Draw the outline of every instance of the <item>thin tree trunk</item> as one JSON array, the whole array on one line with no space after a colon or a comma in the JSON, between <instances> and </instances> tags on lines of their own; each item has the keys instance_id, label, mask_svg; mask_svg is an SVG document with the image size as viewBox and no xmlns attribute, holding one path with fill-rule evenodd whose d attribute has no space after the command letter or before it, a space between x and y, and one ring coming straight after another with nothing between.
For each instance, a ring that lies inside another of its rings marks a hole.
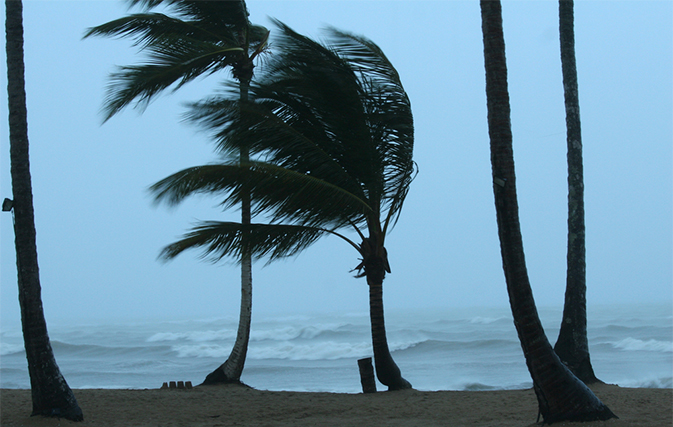
<instances>
[{"instance_id":1,"label":"thin tree trunk","mask_svg":"<svg viewBox=\"0 0 673 427\"><path fill-rule=\"evenodd\" d=\"M37 255L29 155L23 49L22 1L18 0L6 0L6 45L7 63L11 173L13 194L14 224L20 308L23 334L31 386L33 408L32 415L56 416L80 422L84 417L76 399L61 373L55 360L49 339L42 306Z\"/></svg>"},{"instance_id":2,"label":"thin tree trunk","mask_svg":"<svg viewBox=\"0 0 673 427\"><path fill-rule=\"evenodd\" d=\"M241 300L239 320L236 339L230 355L225 362L207 376L202 384L207 385L226 383L241 383L240 379L245 364L250 334L251 322L252 294L252 281L251 262L241 264Z\"/></svg>"},{"instance_id":3,"label":"thin tree trunk","mask_svg":"<svg viewBox=\"0 0 673 427\"><path fill-rule=\"evenodd\" d=\"M611 419L615 415L594 395L589 388L571 373L554 352L547 339L537 313L527 273L519 222L512 141L504 39L502 28L501 5L499 1L481 0L484 48L489 135L491 143L491 158L498 229L504 270L509 298L515 325L538 400L539 412L547 423L565 420L582 421Z\"/></svg>"},{"instance_id":4,"label":"thin tree trunk","mask_svg":"<svg viewBox=\"0 0 673 427\"><path fill-rule=\"evenodd\" d=\"M576 61L574 43L573 0L559 0L559 20L561 55L567 131L568 193L568 236L567 259L567 279L563 317L558 338L554 348L555 352L576 376L586 383L597 382L590 359L587 334L585 228L583 166L581 129Z\"/></svg>"},{"instance_id":5,"label":"thin tree trunk","mask_svg":"<svg viewBox=\"0 0 673 427\"><path fill-rule=\"evenodd\" d=\"M232 383L241 383L240 378L243 371L247 355L251 327L252 305L252 261L250 251L248 247L248 239L244 230L241 240L241 303L236 340L228 359L219 367L207 376L203 384ZM240 102L244 103L248 101L249 88L252 77L252 63L248 61L247 66L242 66L236 73L239 79ZM251 224L251 195L245 184L241 190L241 223L244 227ZM239 160L243 165L249 162L249 150L245 147L241 147Z\"/></svg>"},{"instance_id":6,"label":"thin tree trunk","mask_svg":"<svg viewBox=\"0 0 673 427\"><path fill-rule=\"evenodd\" d=\"M386 337L383 301L383 282L386 270L387 260L380 256L371 254L375 253L377 245L369 239L362 243L371 247L370 255L365 255L365 273L369 291L370 316L372 340L376 374L379 381L391 390L409 389L413 386L401 376L401 372L391 356ZM385 255L385 249L381 250Z\"/></svg>"}]
</instances>

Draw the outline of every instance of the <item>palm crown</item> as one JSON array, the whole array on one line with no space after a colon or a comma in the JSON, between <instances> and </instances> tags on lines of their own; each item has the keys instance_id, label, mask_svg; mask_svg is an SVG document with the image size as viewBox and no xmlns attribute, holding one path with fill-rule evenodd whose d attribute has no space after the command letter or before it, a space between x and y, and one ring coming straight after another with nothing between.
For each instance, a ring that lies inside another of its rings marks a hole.
<instances>
[{"instance_id":1,"label":"palm crown","mask_svg":"<svg viewBox=\"0 0 673 427\"><path fill-rule=\"evenodd\" d=\"M174 85L176 89L200 76L208 75L231 66L235 78L248 80L252 75L252 61L264 50L268 37L268 29L253 25L248 21L248 13L244 1L128 0L131 5L143 8L143 12L130 15L89 29L84 37L96 36L131 37L146 55L146 62L140 65L123 66L111 75L105 106L106 120L134 101L138 107L144 107L160 92ZM150 11L161 5L166 6L168 14Z\"/></svg>"},{"instance_id":2,"label":"palm crown","mask_svg":"<svg viewBox=\"0 0 673 427\"><path fill-rule=\"evenodd\" d=\"M413 122L409 100L396 71L379 47L367 39L333 29L329 29L326 44L321 44L300 35L278 21L280 35L275 43L280 53L268 63L262 76L251 84L249 101L239 101L232 91L192 105L188 117L194 122L211 131L223 155L230 155L245 147L255 159L245 163L234 159L221 163L187 169L158 182L151 188L157 199L176 204L195 192L222 193L224 207L232 207L239 202L243 185L251 195L254 213L268 215L272 223L243 225L234 223L208 222L196 228L182 240L166 248L164 255L171 258L187 248L203 246L208 254L217 257L239 255L241 232L250 233L249 249L254 257L269 256L271 260L295 254L326 234L337 234L359 250L364 257L368 249L339 234L339 230L350 227L365 242L376 241L377 253L383 252L384 237L398 218L415 171L413 159Z\"/></svg>"}]
</instances>

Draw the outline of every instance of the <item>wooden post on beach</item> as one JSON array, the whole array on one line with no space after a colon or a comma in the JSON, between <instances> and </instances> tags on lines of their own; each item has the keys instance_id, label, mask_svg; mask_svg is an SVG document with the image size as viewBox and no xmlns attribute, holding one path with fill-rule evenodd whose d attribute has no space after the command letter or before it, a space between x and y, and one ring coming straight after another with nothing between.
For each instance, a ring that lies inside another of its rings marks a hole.
<instances>
[{"instance_id":1,"label":"wooden post on beach","mask_svg":"<svg viewBox=\"0 0 673 427\"><path fill-rule=\"evenodd\" d=\"M372 359L370 356L369 358L359 359L358 362L359 369L363 391L363 393L373 393L377 392L375 379L374 370L372 363Z\"/></svg>"}]
</instances>

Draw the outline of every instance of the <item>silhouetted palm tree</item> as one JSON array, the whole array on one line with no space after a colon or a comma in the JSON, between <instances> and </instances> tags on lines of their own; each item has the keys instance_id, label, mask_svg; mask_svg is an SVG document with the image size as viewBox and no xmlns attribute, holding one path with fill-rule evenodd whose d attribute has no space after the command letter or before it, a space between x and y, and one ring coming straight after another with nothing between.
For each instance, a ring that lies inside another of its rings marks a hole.
<instances>
[{"instance_id":1,"label":"silhouetted palm tree","mask_svg":"<svg viewBox=\"0 0 673 427\"><path fill-rule=\"evenodd\" d=\"M248 19L248 12L244 1L134 0L130 0L130 4L144 6L145 12L128 16L90 29L84 36L124 36L134 38L143 51L148 52L148 61L142 65L122 67L112 75L105 106L106 120L131 103L144 108L155 95L172 86L176 89L198 77L231 68L234 77L238 82L238 95L243 103L247 100L249 84L253 76L254 60L265 49L269 31L264 27L252 25ZM252 299L252 268L250 255L244 250L241 254L241 308L237 337L229 358L219 367L206 377L205 383L239 382L245 362L250 332ZM250 198L244 195L240 200L242 223L250 223ZM171 15L149 11L160 5L166 5ZM244 163L249 157L246 147L241 147L238 154Z\"/></svg>"},{"instance_id":2,"label":"silhouetted palm tree","mask_svg":"<svg viewBox=\"0 0 673 427\"><path fill-rule=\"evenodd\" d=\"M377 376L390 389L411 388L390 355L385 332L382 293L382 284L389 267L385 239L397 220L415 172L413 159L413 120L409 101L395 69L377 45L365 38L331 29L324 46L277 22L281 35L274 43L279 52L265 68L265 74L251 84L249 103L241 103L233 94L216 97L194 105L190 115L193 121L212 131L224 155L235 153L240 146L247 147L255 159L247 163L235 160L183 170L152 186L156 199L175 204L194 193L220 193L225 207L237 206L241 198L243 185L248 187L254 214L265 213L270 224L242 224L227 222L207 222L197 227L182 240L167 247L163 255L170 259L188 248L200 247L212 257L237 256L246 248L241 236L248 234L249 250L254 258L267 256L271 260L296 254L327 234L338 235L357 250L363 260L355 269L369 284L372 338ZM356 243L339 232L345 229L354 231L361 242Z\"/></svg>"},{"instance_id":3,"label":"silhouetted palm tree","mask_svg":"<svg viewBox=\"0 0 673 427\"><path fill-rule=\"evenodd\" d=\"M499 1L481 0L481 9L486 77L486 91L494 193L499 237L504 270L509 298L515 325L538 400L539 412L547 423L565 420L604 420L614 417L613 413L561 362L548 341L538 316L527 273L519 221L512 142L505 48L502 26L501 5Z\"/></svg>"},{"instance_id":4,"label":"silhouetted palm tree","mask_svg":"<svg viewBox=\"0 0 673 427\"><path fill-rule=\"evenodd\" d=\"M49 338L42 305L36 242L36 236L29 157L29 151L24 63L22 2L17 0L6 0L6 48L8 87L9 129L11 174L14 202L3 203L3 209L13 208L19 296L23 334L30 379L33 408L32 415L56 416L79 422L83 419L82 412L72 391L63 377L55 360Z\"/></svg>"},{"instance_id":5,"label":"silhouetted palm tree","mask_svg":"<svg viewBox=\"0 0 673 427\"><path fill-rule=\"evenodd\" d=\"M558 338L554 350L560 358L579 379L586 383L593 383L599 381L595 376L590 358L587 333L585 225L583 166L581 129L574 33L573 0L559 0L559 20L561 55L567 131L568 191L568 234L566 290L563 317Z\"/></svg>"}]
</instances>

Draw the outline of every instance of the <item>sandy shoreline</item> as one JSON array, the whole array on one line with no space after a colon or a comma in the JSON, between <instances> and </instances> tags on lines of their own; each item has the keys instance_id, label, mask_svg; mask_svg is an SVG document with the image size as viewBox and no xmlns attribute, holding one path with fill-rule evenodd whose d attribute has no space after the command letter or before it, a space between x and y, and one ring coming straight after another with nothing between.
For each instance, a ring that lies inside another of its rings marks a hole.
<instances>
[{"instance_id":1,"label":"sandy shoreline","mask_svg":"<svg viewBox=\"0 0 673 427\"><path fill-rule=\"evenodd\" d=\"M0 424L4 427L27 426L194 426L199 427L214 426L406 426L474 426L485 427L530 426L536 423L537 405L533 390L482 391L421 391L381 392L374 394L311 393L262 391L239 386L217 386L213 387L199 387L189 390L114 390L86 389L74 390L84 414L85 422L75 424L69 421L29 416L31 407L29 390L0 389ZM597 385L593 390L621 419L578 424L582 426L627 426L660 427L673 425L673 389L622 388L610 385Z\"/></svg>"}]
</instances>

